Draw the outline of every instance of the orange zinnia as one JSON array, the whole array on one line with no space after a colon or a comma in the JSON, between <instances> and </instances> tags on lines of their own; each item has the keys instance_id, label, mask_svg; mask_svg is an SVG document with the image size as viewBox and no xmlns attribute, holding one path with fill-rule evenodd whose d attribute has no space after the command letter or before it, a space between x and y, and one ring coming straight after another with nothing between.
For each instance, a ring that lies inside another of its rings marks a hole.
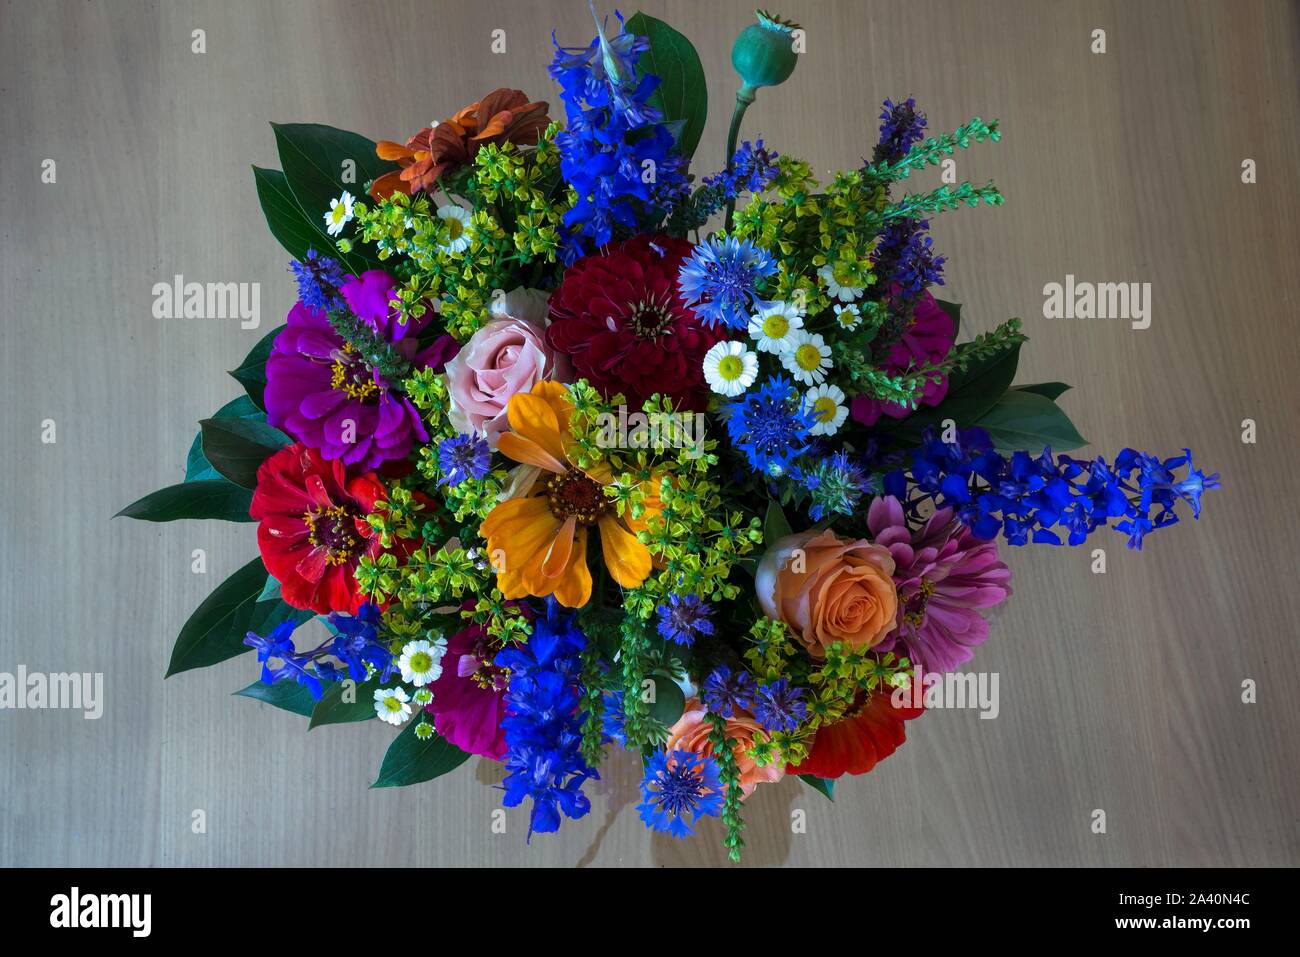
<instances>
[{"instance_id":1,"label":"orange zinnia","mask_svg":"<svg viewBox=\"0 0 1300 957\"><path fill-rule=\"evenodd\" d=\"M661 507L653 481L644 483L646 509L638 519L617 514L614 502L603 491L614 480L608 465L584 471L571 464L567 454L572 407L563 384L543 380L529 393L518 393L509 400L507 415L511 430L500 435L497 449L517 462L540 470L528 494L499 503L480 527L492 556L503 556L496 582L505 598L554 596L562 605L575 608L585 605L591 596L592 580L586 561L588 529L594 525L599 529L604 562L612 578L626 589L642 585L653 566L648 548L637 540L636 534Z\"/></svg>"},{"instance_id":2,"label":"orange zinnia","mask_svg":"<svg viewBox=\"0 0 1300 957\"><path fill-rule=\"evenodd\" d=\"M376 153L381 159L398 162L400 168L378 178L371 184L370 195L376 199L384 199L396 192L432 191L440 176L469 164L480 147L486 144L508 142L520 145L534 145L549 124L548 104L542 101L530 102L525 93L501 87L436 126L423 129L408 140L405 146L391 141L380 141L376 146Z\"/></svg>"}]
</instances>

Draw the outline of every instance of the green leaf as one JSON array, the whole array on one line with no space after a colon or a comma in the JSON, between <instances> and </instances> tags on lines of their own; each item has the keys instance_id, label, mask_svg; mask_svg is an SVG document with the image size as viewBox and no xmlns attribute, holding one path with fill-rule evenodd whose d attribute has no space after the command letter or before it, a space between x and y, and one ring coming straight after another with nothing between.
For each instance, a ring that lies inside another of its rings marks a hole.
<instances>
[{"instance_id":1,"label":"green leaf","mask_svg":"<svg viewBox=\"0 0 1300 957\"><path fill-rule=\"evenodd\" d=\"M1068 384L1060 382L1049 382L1015 386L1012 391L1028 392L1044 396L1049 399L1054 401L1071 388Z\"/></svg>"},{"instance_id":2,"label":"green leaf","mask_svg":"<svg viewBox=\"0 0 1300 957\"><path fill-rule=\"evenodd\" d=\"M254 346L240 365L228 373L244 387L248 396L257 407L264 409L264 391L266 383L266 364L277 336L287 327L283 324L269 332Z\"/></svg>"},{"instance_id":3,"label":"green leaf","mask_svg":"<svg viewBox=\"0 0 1300 957\"><path fill-rule=\"evenodd\" d=\"M210 464L202 451L202 434L200 430L193 440L187 458L185 478L186 482L210 479L225 479ZM264 419L264 414L247 395L242 395L224 405L211 418L245 418Z\"/></svg>"},{"instance_id":4,"label":"green leaf","mask_svg":"<svg viewBox=\"0 0 1300 957\"><path fill-rule=\"evenodd\" d=\"M960 331L960 318L961 304L947 301L936 298L934 303L946 313L953 322L954 341Z\"/></svg>"},{"instance_id":5,"label":"green leaf","mask_svg":"<svg viewBox=\"0 0 1300 957\"><path fill-rule=\"evenodd\" d=\"M815 790L822 794L828 799L833 801L834 780L820 778L810 774L799 774L799 778Z\"/></svg>"},{"instance_id":6,"label":"green leaf","mask_svg":"<svg viewBox=\"0 0 1300 957\"><path fill-rule=\"evenodd\" d=\"M1068 417L1050 398L1033 392L1011 390L1002 396L976 423L987 430L997 449L1004 451L1025 450L1036 456L1046 446L1051 446L1054 451L1069 451L1087 444Z\"/></svg>"},{"instance_id":7,"label":"green leaf","mask_svg":"<svg viewBox=\"0 0 1300 957\"><path fill-rule=\"evenodd\" d=\"M376 717L374 693L381 685L377 673L373 678L355 684L349 679L333 683L327 688L322 698L313 708L308 730L324 725L358 722ZM344 700L345 685L352 690L347 695L353 699L350 703Z\"/></svg>"},{"instance_id":8,"label":"green leaf","mask_svg":"<svg viewBox=\"0 0 1300 957\"><path fill-rule=\"evenodd\" d=\"M393 741L384 756L378 776L371 788L404 786L428 781L447 773L466 761L469 755L452 745L435 732L423 742L414 734L421 721L420 717L412 717L403 731Z\"/></svg>"},{"instance_id":9,"label":"green leaf","mask_svg":"<svg viewBox=\"0 0 1300 957\"><path fill-rule=\"evenodd\" d=\"M655 690L655 699L650 708L652 716L667 727L671 727L681 718L685 708L685 697L680 687L668 675L661 672L656 672L651 675Z\"/></svg>"},{"instance_id":10,"label":"green leaf","mask_svg":"<svg viewBox=\"0 0 1300 957\"><path fill-rule=\"evenodd\" d=\"M917 439L929 427L937 425L946 419L952 419L961 429L975 424L1009 388L1017 369L1020 344L1016 345L981 361L973 362L967 370L955 373L950 377L948 393L938 406L922 408L892 426L882 421L875 429L879 432L901 438Z\"/></svg>"},{"instance_id":11,"label":"green leaf","mask_svg":"<svg viewBox=\"0 0 1300 957\"><path fill-rule=\"evenodd\" d=\"M639 11L626 22L625 31L648 38L651 47L638 59L638 74L659 76L661 83L650 98L650 104L660 110L666 122L684 121L677 143L679 154L689 159L694 153L704 130L707 118L707 83L699 55L690 40L664 22Z\"/></svg>"},{"instance_id":12,"label":"green leaf","mask_svg":"<svg viewBox=\"0 0 1300 957\"><path fill-rule=\"evenodd\" d=\"M269 685L259 680L232 694L258 700L277 708L304 716L310 715L316 703L307 687L295 681L285 680Z\"/></svg>"},{"instance_id":13,"label":"green leaf","mask_svg":"<svg viewBox=\"0 0 1300 957\"><path fill-rule=\"evenodd\" d=\"M769 499L764 521L763 536L764 546L769 547L779 539L791 534L792 530L779 502Z\"/></svg>"},{"instance_id":14,"label":"green leaf","mask_svg":"<svg viewBox=\"0 0 1300 957\"><path fill-rule=\"evenodd\" d=\"M282 168L289 187L299 206L306 215L321 223L333 200L346 191L357 197L363 196L366 184L399 167L395 162L382 160L376 155L376 143L356 133L320 124L272 124ZM344 182L345 171L354 172L350 182Z\"/></svg>"},{"instance_id":15,"label":"green leaf","mask_svg":"<svg viewBox=\"0 0 1300 957\"><path fill-rule=\"evenodd\" d=\"M236 484L249 489L255 488L257 471L263 461L278 450L292 444L292 440L282 432L265 423L250 419L213 418L200 421L203 453L214 468L223 476Z\"/></svg>"},{"instance_id":16,"label":"green leaf","mask_svg":"<svg viewBox=\"0 0 1300 957\"><path fill-rule=\"evenodd\" d=\"M258 602L281 600L281 583L271 575L268 575L262 590L257 599Z\"/></svg>"},{"instance_id":17,"label":"green leaf","mask_svg":"<svg viewBox=\"0 0 1300 957\"><path fill-rule=\"evenodd\" d=\"M255 601L264 584L267 573L261 559L257 558L241 568L220 584L200 605L183 627L173 649L166 677L185 671L218 663L251 649L242 644Z\"/></svg>"},{"instance_id":18,"label":"green leaf","mask_svg":"<svg viewBox=\"0 0 1300 957\"><path fill-rule=\"evenodd\" d=\"M154 522L168 522L183 519L212 519L236 522L250 522L254 520L248 514L252 496L250 491L219 477L173 485L150 494L124 508L116 515Z\"/></svg>"}]
</instances>

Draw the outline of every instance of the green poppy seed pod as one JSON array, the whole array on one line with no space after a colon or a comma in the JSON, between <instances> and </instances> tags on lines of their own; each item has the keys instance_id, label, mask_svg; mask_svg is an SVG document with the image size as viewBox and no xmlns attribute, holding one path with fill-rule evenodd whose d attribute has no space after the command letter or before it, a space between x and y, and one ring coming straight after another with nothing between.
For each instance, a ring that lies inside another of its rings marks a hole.
<instances>
[{"instance_id":1,"label":"green poppy seed pod","mask_svg":"<svg viewBox=\"0 0 1300 957\"><path fill-rule=\"evenodd\" d=\"M752 90L762 87L778 85L790 77L797 63L794 31L799 29L797 24L759 9L756 13L759 22L749 26L739 34L732 48L732 62L744 85Z\"/></svg>"}]
</instances>

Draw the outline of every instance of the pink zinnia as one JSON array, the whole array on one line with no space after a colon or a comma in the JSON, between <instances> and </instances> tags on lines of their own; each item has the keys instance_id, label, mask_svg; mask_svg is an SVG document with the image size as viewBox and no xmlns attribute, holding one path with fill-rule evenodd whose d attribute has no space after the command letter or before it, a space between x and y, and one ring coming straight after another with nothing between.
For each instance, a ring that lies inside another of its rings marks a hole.
<instances>
[{"instance_id":1,"label":"pink zinnia","mask_svg":"<svg viewBox=\"0 0 1300 957\"><path fill-rule=\"evenodd\" d=\"M437 732L463 751L501 761L507 751L501 721L505 714L504 695L506 688L505 675L491 663L495 652L484 629L478 625L472 625L449 637L442 675L429 686L434 698L425 710L432 715Z\"/></svg>"},{"instance_id":2,"label":"pink zinnia","mask_svg":"<svg viewBox=\"0 0 1300 957\"><path fill-rule=\"evenodd\" d=\"M927 291L923 291L915 306L912 323L891 349L885 361L884 370L891 375L900 375L912 367L942 361L951 350L956 337L953 322ZM863 395L854 398L851 404L851 413L854 420L868 426L875 425L883 414L895 419L902 419L916 411L901 404L886 402ZM946 395L948 388L947 376L943 376L937 381L928 379L919 398L919 405L930 406L938 405Z\"/></svg>"},{"instance_id":3,"label":"pink zinnia","mask_svg":"<svg viewBox=\"0 0 1300 957\"><path fill-rule=\"evenodd\" d=\"M868 525L876 544L888 548L895 562L894 580L898 590L898 625L873 651L893 651L932 672L949 672L973 658L974 649L988 638L989 626L981 611L1001 603L1010 593L1010 570L999 560L995 542L975 538L968 527L955 519L951 507L936 511L915 535L909 530L900 502L891 496L874 499L868 511Z\"/></svg>"}]
</instances>

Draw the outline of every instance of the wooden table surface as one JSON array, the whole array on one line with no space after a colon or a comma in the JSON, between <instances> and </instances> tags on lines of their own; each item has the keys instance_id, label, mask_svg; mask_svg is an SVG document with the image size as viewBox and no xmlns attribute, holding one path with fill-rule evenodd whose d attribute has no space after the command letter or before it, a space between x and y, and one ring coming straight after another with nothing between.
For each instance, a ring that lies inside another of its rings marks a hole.
<instances>
[{"instance_id":1,"label":"wooden table surface","mask_svg":"<svg viewBox=\"0 0 1300 957\"><path fill-rule=\"evenodd\" d=\"M780 10L806 27L807 53L787 85L761 94L744 131L823 170L854 166L874 143L880 99L914 94L937 131L977 116L1002 118L1005 140L957 156L958 176L1003 187L1006 206L943 215L933 230L970 335L1019 314L1029 334L1018 381L1066 380L1078 387L1062 403L1101 455L1129 445L1172 454L1186 445L1224 480L1199 521L1160 532L1137 554L1106 533L1107 573L1094 575L1089 549L1006 549L1016 591L971 667L1000 675L1000 716L936 711L910 726L907 746L866 777L841 781L834 806L793 778L763 789L745 808L750 865L1293 865L1300 863L1297 670L1297 313L1300 309L1297 6L1280 0L948 3L798 0ZM256 550L252 525L109 521L125 502L179 479L195 423L238 392L226 374L293 303L292 279L259 211L248 164L277 165L269 120L321 122L397 140L503 84L558 101L546 74L552 28L574 43L593 33L583 1L5 0L0 3L0 299L2 334L0 670L103 672L106 704L99 721L62 711L0 711L0 865L708 865L724 863L716 825L689 843L651 837L636 818L636 760L613 760L595 791L592 814L525 845L526 813L508 811L506 834L493 833L496 772L476 759L431 786L368 792L390 731L378 722L306 732L299 719L229 694L256 676L251 657L162 681L170 645L191 609ZM751 15L750 3L646 0L645 7L691 36L706 65L712 111L696 170L717 169L734 89L727 51ZM179 273L188 281L261 283L262 329L241 330L237 321L153 319L152 286ZM1123 321L1043 319L1043 286L1066 279L1152 284L1152 325L1140 331ZM206 551L207 574L191 573L193 550ZM192 30L206 30L206 53L191 52ZM41 182L43 160L56 160L56 183ZM1092 833L1093 810L1106 811L1106 834ZM494 29L505 30L506 52L490 52ZM1245 159L1255 160L1257 183L1241 182ZM40 441L44 420L55 420L56 443ZM1091 52L1095 29L1106 31L1106 53ZM1257 683L1258 702L1242 703L1245 680ZM1242 420L1255 421L1256 442L1242 442ZM204 811L207 833L192 833L194 811Z\"/></svg>"}]
</instances>

